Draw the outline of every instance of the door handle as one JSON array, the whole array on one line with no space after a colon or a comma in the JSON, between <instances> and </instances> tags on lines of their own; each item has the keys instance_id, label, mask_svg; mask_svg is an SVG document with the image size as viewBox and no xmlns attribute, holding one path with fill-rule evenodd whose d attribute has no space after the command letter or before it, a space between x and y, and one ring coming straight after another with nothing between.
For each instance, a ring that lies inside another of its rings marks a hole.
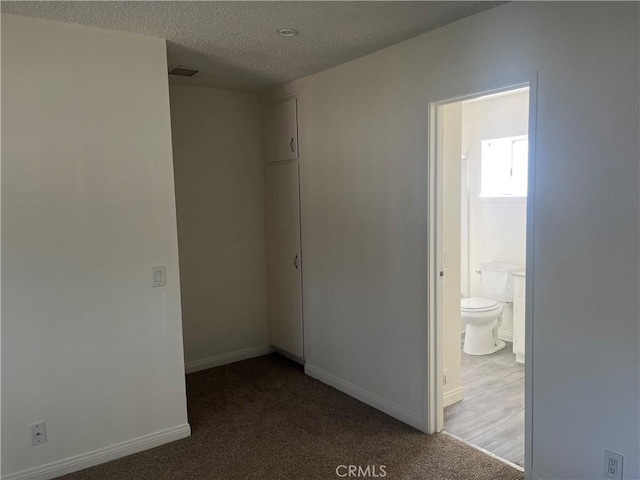
<instances>
[{"instance_id":1,"label":"door handle","mask_svg":"<svg viewBox=\"0 0 640 480\"><path fill-rule=\"evenodd\" d=\"M298 255L296 255L294 259L294 262L293 263L295 268L298 269L299 265L298 264Z\"/></svg>"},{"instance_id":2,"label":"door handle","mask_svg":"<svg viewBox=\"0 0 640 480\"><path fill-rule=\"evenodd\" d=\"M296 152L295 151L294 146L294 139L292 136L290 143L290 148L292 153Z\"/></svg>"}]
</instances>

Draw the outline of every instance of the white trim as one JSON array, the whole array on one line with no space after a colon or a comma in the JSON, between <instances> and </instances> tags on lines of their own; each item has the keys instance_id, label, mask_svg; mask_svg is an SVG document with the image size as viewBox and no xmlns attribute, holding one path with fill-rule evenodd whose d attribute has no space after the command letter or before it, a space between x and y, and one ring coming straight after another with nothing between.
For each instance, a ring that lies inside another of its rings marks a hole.
<instances>
[{"instance_id":1,"label":"white trim","mask_svg":"<svg viewBox=\"0 0 640 480\"><path fill-rule=\"evenodd\" d=\"M276 347L273 347L274 351L280 355L281 355L303 366L304 366L306 362L304 358L299 356L280 349Z\"/></svg>"},{"instance_id":2,"label":"white trim","mask_svg":"<svg viewBox=\"0 0 640 480\"><path fill-rule=\"evenodd\" d=\"M49 480L64 475L149 449L191 436L191 426L187 423L110 446L39 466L2 476L2 480Z\"/></svg>"},{"instance_id":3,"label":"white trim","mask_svg":"<svg viewBox=\"0 0 640 480\"><path fill-rule=\"evenodd\" d=\"M535 209L535 165L537 133L537 70L494 78L486 83L443 84L435 88L431 87L426 95L428 146L427 156L428 174L427 244L428 274L427 282L428 296L427 338L425 352L428 368L427 390L424 395L427 401L426 421L428 434L443 430L442 387L442 348L438 348L442 327L442 320L438 312L439 279L438 274L438 228L440 201L438 194L438 166L437 143L438 123L437 106L458 101L466 101L479 96L513 90L520 87L529 86L529 123L528 127L529 143L527 219L526 271L534 276L534 254L533 249ZM527 307L525 314L526 318L525 349L530 357L525 364L525 470L527 474L532 471L533 459L533 361L534 324L532 299L533 295L533 281L527 283L526 289Z\"/></svg>"},{"instance_id":4,"label":"white trim","mask_svg":"<svg viewBox=\"0 0 640 480\"><path fill-rule=\"evenodd\" d=\"M272 347L267 345L265 346L255 347L220 355L199 360L185 363L185 373L187 374L219 366L269 354L274 351Z\"/></svg>"},{"instance_id":5,"label":"white trim","mask_svg":"<svg viewBox=\"0 0 640 480\"><path fill-rule=\"evenodd\" d=\"M443 406L446 407L450 406L458 402L463 400L463 391L462 387L458 387L444 393L443 398Z\"/></svg>"},{"instance_id":6,"label":"white trim","mask_svg":"<svg viewBox=\"0 0 640 480\"><path fill-rule=\"evenodd\" d=\"M512 90L505 91L493 94L490 94L466 100L467 103L482 101L489 99L497 98L503 96L516 94L525 92L528 87L523 87L523 88Z\"/></svg>"},{"instance_id":7,"label":"white trim","mask_svg":"<svg viewBox=\"0 0 640 480\"><path fill-rule=\"evenodd\" d=\"M440 307L438 297L441 289L437 285L439 281L438 268L438 252L437 247L439 230L436 225L437 215L437 187L439 183L436 178L439 170L437 166L437 143L436 134L439 130L437 126L437 104L428 101L428 116L427 120L428 140L428 176L427 180L428 188L427 245L427 268L428 308L426 348L424 354L424 360L428 368L427 389L425 393L427 401L426 411L427 421L427 433L433 434L441 431L444 425L443 404L443 389L441 380L443 373L442 349L437 347L441 345L442 327L438 312Z\"/></svg>"},{"instance_id":8,"label":"white trim","mask_svg":"<svg viewBox=\"0 0 640 480\"><path fill-rule=\"evenodd\" d=\"M419 430L424 432L426 428L425 420L416 417L410 412L401 407L390 402L357 386L352 384L307 363L305 366L305 374L322 382L364 403L394 418Z\"/></svg>"},{"instance_id":9,"label":"white trim","mask_svg":"<svg viewBox=\"0 0 640 480\"><path fill-rule=\"evenodd\" d=\"M504 330L500 329L498 332L498 338L501 340L508 342L513 343L513 332L511 331Z\"/></svg>"},{"instance_id":10,"label":"white trim","mask_svg":"<svg viewBox=\"0 0 640 480\"><path fill-rule=\"evenodd\" d=\"M526 221L526 270L530 278L525 287L525 349L529 356L529 360L525 364L525 474L533 471L533 437L534 433L533 400L534 396L533 367L534 322L533 313L534 301L533 303L534 293L533 289L535 270L534 258L535 220L535 180L537 137L537 97L538 93L537 72L532 73L529 82L529 123L528 130L529 140L528 179L528 189Z\"/></svg>"}]
</instances>

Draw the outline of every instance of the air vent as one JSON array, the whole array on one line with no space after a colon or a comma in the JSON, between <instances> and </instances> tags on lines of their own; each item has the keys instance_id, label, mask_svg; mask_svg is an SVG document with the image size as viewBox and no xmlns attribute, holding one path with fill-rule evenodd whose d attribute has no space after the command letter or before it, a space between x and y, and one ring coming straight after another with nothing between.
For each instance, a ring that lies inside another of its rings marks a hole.
<instances>
[{"instance_id":1,"label":"air vent","mask_svg":"<svg viewBox=\"0 0 640 480\"><path fill-rule=\"evenodd\" d=\"M170 75L174 75L188 77L192 77L199 73L199 70L194 69L192 68L180 66L175 66L177 67L172 68L169 72Z\"/></svg>"}]
</instances>

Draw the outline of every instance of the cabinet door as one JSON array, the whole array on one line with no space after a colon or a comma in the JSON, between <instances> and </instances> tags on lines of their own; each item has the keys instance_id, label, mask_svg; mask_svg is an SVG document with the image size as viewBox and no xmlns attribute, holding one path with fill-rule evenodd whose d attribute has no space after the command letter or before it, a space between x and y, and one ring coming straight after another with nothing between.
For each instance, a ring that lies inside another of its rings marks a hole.
<instances>
[{"instance_id":1,"label":"cabinet door","mask_svg":"<svg viewBox=\"0 0 640 480\"><path fill-rule=\"evenodd\" d=\"M264 130L265 159L267 163L271 163L298 159L298 153L297 110L297 99L293 98L281 102L270 105L266 108L263 132Z\"/></svg>"},{"instance_id":2,"label":"cabinet door","mask_svg":"<svg viewBox=\"0 0 640 480\"><path fill-rule=\"evenodd\" d=\"M302 302L301 281L301 269L299 197L298 162L282 163L266 166L267 220L268 301L269 305L268 314L271 345L296 356L303 358Z\"/></svg>"}]
</instances>

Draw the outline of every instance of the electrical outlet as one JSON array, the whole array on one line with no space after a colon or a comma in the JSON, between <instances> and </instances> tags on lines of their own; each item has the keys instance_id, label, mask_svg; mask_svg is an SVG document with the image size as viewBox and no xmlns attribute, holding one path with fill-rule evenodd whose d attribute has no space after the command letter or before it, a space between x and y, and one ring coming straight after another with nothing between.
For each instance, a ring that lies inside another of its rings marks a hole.
<instances>
[{"instance_id":1,"label":"electrical outlet","mask_svg":"<svg viewBox=\"0 0 640 480\"><path fill-rule=\"evenodd\" d=\"M604 468L604 472L605 478L616 480L623 480L623 456L619 454L606 450L605 449Z\"/></svg>"},{"instance_id":2,"label":"electrical outlet","mask_svg":"<svg viewBox=\"0 0 640 480\"><path fill-rule=\"evenodd\" d=\"M41 422L30 425L31 437L31 442L32 446L40 445L47 442L45 422Z\"/></svg>"}]
</instances>

